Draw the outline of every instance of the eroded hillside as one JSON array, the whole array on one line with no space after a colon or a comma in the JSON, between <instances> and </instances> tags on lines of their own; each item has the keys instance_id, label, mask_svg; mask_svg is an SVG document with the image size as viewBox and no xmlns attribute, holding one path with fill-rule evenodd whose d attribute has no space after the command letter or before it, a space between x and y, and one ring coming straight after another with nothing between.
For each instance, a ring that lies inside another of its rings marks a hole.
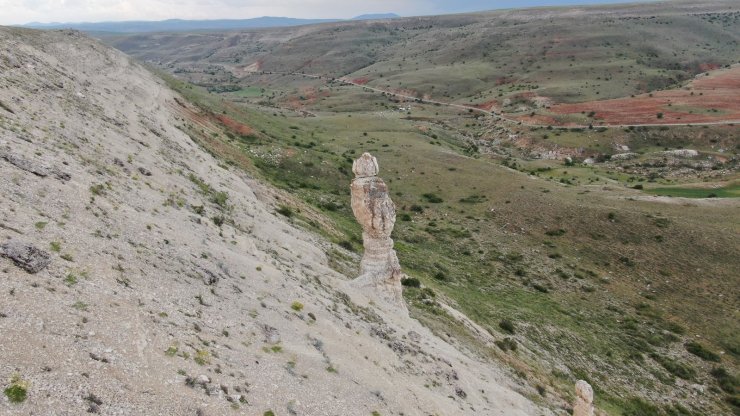
<instances>
[{"instance_id":1,"label":"eroded hillside","mask_svg":"<svg viewBox=\"0 0 740 416\"><path fill-rule=\"evenodd\" d=\"M11 393L26 389L26 397L6 393L0 401L0 414L69 414L185 415L264 414L345 415L438 414L535 415L552 413L524 396L538 396L526 381L513 381L496 363L439 338L403 313L354 290L346 277L329 267L325 250L343 251L352 264L358 257L292 225L273 213L278 202L290 201L291 196L261 184L240 169L212 156L192 140L185 125L202 113L131 59L74 31L45 32L0 28L0 238L5 256L0 259L0 386ZM29 247L39 269L25 268L16 254ZM561 399L550 397L548 407L565 407Z\"/></svg>"}]
</instances>

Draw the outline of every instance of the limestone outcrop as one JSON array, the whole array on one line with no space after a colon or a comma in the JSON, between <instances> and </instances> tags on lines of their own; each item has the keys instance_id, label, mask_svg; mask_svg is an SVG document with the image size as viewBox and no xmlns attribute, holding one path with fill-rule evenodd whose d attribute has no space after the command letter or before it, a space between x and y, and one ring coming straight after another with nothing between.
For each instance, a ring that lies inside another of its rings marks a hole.
<instances>
[{"instance_id":1,"label":"limestone outcrop","mask_svg":"<svg viewBox=\"0 0 740 416\"><path fill-rule=\"evenodd\" d=\"M573 414L575 416L594 416L593 395L593 390L589 383L582 380L578 380L575 385L576 393L576 397Z\"/></svg>"},{"instance_id":2,"label":"limestone outcrop","mask_svg":"<svg viewBox=\"0 0 740 416\"><path fill-rule=\"evenodd\" d=\"M0 245L0 256L4 256L9 258L19 267L23 268L29 273L34 274L47 267L51 262L50 254L28 243L18 240L12 239Z\"/></svg>"},{"instance_id":3,"label":"limestone outcrop","mask_svg":"<svg viewBox=\"0 0 740 416\"><path fill-rule=\"evenodd\" d=\"M351 204L354 215L363 228L363 237L364 253L360 265L360 276L355 279L355 284L362 287L372 287L381 298L391 303L406 308L402 296L401 280L403 275L394 249L391 234L396 220L395 211L395 206L389 195L387 186L383 180L377 176L379 168L376 158L365 152L361 157L354 161L353 166L354 179L351 184Z\"/></svg>"}]
</instances>

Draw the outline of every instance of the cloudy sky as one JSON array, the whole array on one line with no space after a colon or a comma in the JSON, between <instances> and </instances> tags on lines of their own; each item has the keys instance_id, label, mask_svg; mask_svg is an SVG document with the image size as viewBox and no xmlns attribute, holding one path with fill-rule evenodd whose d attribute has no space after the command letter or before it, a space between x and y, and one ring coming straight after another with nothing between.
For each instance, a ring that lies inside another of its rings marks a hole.
<instances>
[{"instance_id":1,"label":"cloudy sky","mask_svg":"<svg viewBox=\"0 0 740 416\"><path fill-rule=\"evenodd\" d=\"M32 22L82 22L136 20L161 20L174 18L187 19L235 19L268 16L311 18L349 18L360 14L393 12L403 16L438 14L530 6L569 4L586 4L616 2L620 0L434 0L372 0L368 1L336 0L0 0L0 24L22 24Z\"/></svg>"}]
</instances>

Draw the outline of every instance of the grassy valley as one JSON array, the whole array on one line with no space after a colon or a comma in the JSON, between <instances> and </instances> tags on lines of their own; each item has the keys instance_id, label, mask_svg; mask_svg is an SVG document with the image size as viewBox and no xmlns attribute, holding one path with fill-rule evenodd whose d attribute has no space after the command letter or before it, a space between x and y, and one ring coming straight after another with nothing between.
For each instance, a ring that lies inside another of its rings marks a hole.
<instances>
[{"instance_id":1,"label":"grassy valley","mask_svg":"<svg viewBox=\"0 0 740 416\"><path fill-rule=\"evenodd\" d=\"M337 243L328 253L335 267L352 275L353 255L362 251L359 229L348 206L352 160L367 150L376 156L399 213L394 235L400 262L410 278L404 293L413 315L442 337L487 359L507 362L525 394L557 411L564 411L573 398L573 381L584 378L596 388L596 406L610 416L738 414L738 261L740 257L737 158L739 129L729 118L740 109L733 82L711 87L727 95L724 111L713 104L652 103L648 110L656 123L611 121L605 100L658 99L675 90L690 98L706 91L692 83L735 77L740 52L739 9L733 2L657 4L511 11L219 33L133 35L106 40L154 66L173 88L200 107L198 113L181 108L181 129L213 154L288 192L277 211L295 224L323 235ZM702 113L721 124L667 123L673 118ZM446 303L467 314L485 333L461 325ZM654 105L679 108L658 118ZM494 110L508 121L475 109Z\"/></svg>"}]
</instances>

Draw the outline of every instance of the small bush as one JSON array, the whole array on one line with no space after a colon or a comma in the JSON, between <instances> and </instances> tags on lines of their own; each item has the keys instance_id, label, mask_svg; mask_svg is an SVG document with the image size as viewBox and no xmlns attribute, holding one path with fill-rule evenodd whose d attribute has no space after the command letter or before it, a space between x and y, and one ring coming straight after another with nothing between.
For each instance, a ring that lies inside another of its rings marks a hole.
<instances>
[{"instance_id":1,"label":"small bush","mask_svg":"<svg viewBox=\"0 0 740 416\"><path fill-rule=\"evenodd\" d=\"M21 379L19 375L15 374L11 379L11 384L4 391L4 393L8 398L11 403L21 403L26 400L29 384L27 381Z\"/></svg>"},{"instance_id":2,"label":"small bush","mask_svg":"<svg viewBox=\"0 0 740 416\"><path fill-rule=\"evenodd\" d=\"M735 394L735 393L740 382L737 377L733 377L726 369L719 367L713 369L710 373L715 379L718 383L721 389L730 394Z\"/></svg>"},{"instance_id":3,"label":"small bush","mask_svg":"<svg viewBox=\"0 0 740 416\"><path fill-rule=\"evenodd\" d=\"M657 407L639 398L633 398L624 403L622 415L625 416L660 416L660 413Z\"/></svg>"},{"instance_id":4,"label":"small bush","mask_svg":"<svg viewBox=\"0 0 740 416\"><path fill-rule=\"evenodd\" d=\"M212 220L216 226L220 227L225 223L225 219L224 217L219 215L220 216L216 216L212 217Z\"/></svg>"},{"instance_id":5,"label":"small bush","mask_svg":"<svg viewBox=\"0 0 740 416\"><path fill-rule=\"evenodd\" d=\"M78 282L77 277L73 274L70 273L65 277L64 282L67 286L71 286L70 287L74 285Z\"/></svg>"},{"instance_id":6,"label":"small bush","mask_svg":"<svg viewBox=\"0 0 740 416\"><path fill-rule=\"evenodd\" d=\"M194 357L194 360L197 364L202 366L210 363L210 353L206 350L197 350Z\"/></svg>"},{"instance_id":7,"label":"small bush","mask_svg":"<svg viewBox=\"0 0 740 416\"><path fill-rule=\"evenodd\" d=\"M719 362L721 357L717 354L707 349L702 345L696 342L691 341L685 344L686 350L692 354L697 356L707 361Z\"/></svg>"},{"instance_id":8,"label":"small bush","mask_svg":"<svg viewBox=\"0 0 740 416\"><path fill-rule=\"evenodd\" d=\"M504 319L499 322L499 327L504 331L508 333L513 334L515 333L515 328L513 322L507 319Z\"/></svg>"},{"instance_id":9,"label":"small bush","mask_svg":"<svg viewBox=\"0 0 740 416\"><path fill-rule=\"evenodd\" d=\"M98 184L91 186L89 189L92 194L96 196L103 195L105 194L105 186L102 184Z\"/></svg>"},{"instance_id":10,"label":"small bush","mask_svg":"<svg viewBox=\"0 0 740 416\"><path fill-rule=\"evenodd\" d=\"M338 245L343 248L349 251L355 251L354 247L350 241L348 240L344 240L340 242L339 241Z\"/></svg>"},{"instance_id":11,"label":"small bush","mask_svg":"<svg viewBox=\"0 0 740 416\"><path fill-rule=\"evenodd\" d=\"M548 293L549 291L550 290L546 287L537 283L533 283L532 286L534 289L542 293Z\"/></svg>"},{"instance_id":12,"label":"small bush","mask_svg":"<svg viewBox=\"0 0 740 416\"><path fill-rule=\"evenodd\" d=\"M411 277L413 278L405 278L401 280L401 284L404 286L408 287L412 287L419 288L421 283L420 283L419 279L415 278Z\"/></svg>"},{"instance_id":13,"label":"small bush","mask_svg":"<svg viewBox=\"0 0 740 416\"><path fill-rule=\"evenodd\" d=\"M293 301L290 308L296 311L301 311L304 307L304 306L301 302L297 301Z\"/></svg>"},{"instance_id":14,"label":"small bush","mask_svg":"<svg viewBox=\"0 0 740 416\"><path fill-rule=\"evenodd\" d=\"M685 380L691 380L697 375L694 369L675 360L652 353L651 357L663 367L667 371L675 376Z\"/></svg>"},{"instance_id":15,"label":"small bush","mask_svg":"<svg viewBox=\"0 0 740 416\"><path fill-rule=\"evenodd\" d=\"M425 200L430 203L442 203L443 199L435 194L433 193L426 193L422 195Z\"/></svg>"},{"instance_id":16,"label":"small bush","mask_svg":"<svg viewBox=\"0 0 740 416\"><path fill-rule=\"evenodd\" d=\"M227 201L229 197L227 193L222 191L218 191L220 192L215 192L211 197L210 201L222 208L226 208L227 206Z\"/></svg>"},{"instance_id":17,"label":"small bush","mask_svg":"<svg viewBox=\"0 0 740 416\"><path fill-rule=\"evenodd\" d=\"M501 350L505 352L510 350L512 351L516 351L517 349L517 345L516 341L511 338L507 337L502 340L498 340L494 342Z\"/></svg>"},{"instance_id":18,"label":"small bush","mask_svg":"<svg viewBox=\"0 0 740 416\"><path fill-rule=\"evenodd\" d=\"M561 236L565 234L567 232L563 229L557 229L555 230L547 230L545 233L545 235L552 236Z\"/></svg>"},{"instance_id":19,"label":"small bush","mask_svg":"<svg viewBox=\"0 0 740 416\"><path fill-rule=\"evenodd\" d=\"M293 216L294 212L293 212L292 208L289 207L284 205L281 205L277 210L276 212L284 216L289 218Z\"/></svg>"}]
</instances>

